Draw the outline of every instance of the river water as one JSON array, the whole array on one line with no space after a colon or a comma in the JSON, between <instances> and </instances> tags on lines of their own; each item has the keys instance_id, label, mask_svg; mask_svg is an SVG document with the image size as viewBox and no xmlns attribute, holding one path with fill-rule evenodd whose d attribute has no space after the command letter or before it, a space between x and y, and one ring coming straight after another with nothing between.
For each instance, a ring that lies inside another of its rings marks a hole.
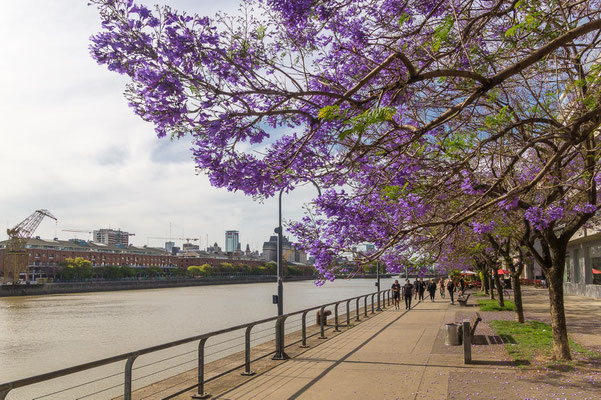
<instances>
[{"instance_id":1,"label":"river water","mask_svg":"<svg viewBox=\"0 0 601 400\"><path fill-rule=\"evenodd\" d=\"M0 383L6 382L119 354L240 324L274 316L278 310L272 303L272 295L278 291L275 283L242 284L77 294L0 298ZM374 280L340 280L317 287L310 281L284 283L284 312L290 312L375 291ZM91 394L86 399L110 398L122 392L122 387L96 394L92 394L111 385L109 381L86 388L64 392L49 396L44 395L102 375L122 371L123 365L103 368L93 373L81 373L79 377L63 378L41 385L11 392L7 399L60 399L79 398L85 394ZM189 363L171 370L172 374L195 367L191 358ZM156 376L136 382L135 388L156 381ZM382 279L382 289L391 287L392 279ZM122 375L114 378L115 387L123 381ZM263 341L274 338L268 331ZM292 319L289 330L298 325Z\"/></svg>"}]
</instances>

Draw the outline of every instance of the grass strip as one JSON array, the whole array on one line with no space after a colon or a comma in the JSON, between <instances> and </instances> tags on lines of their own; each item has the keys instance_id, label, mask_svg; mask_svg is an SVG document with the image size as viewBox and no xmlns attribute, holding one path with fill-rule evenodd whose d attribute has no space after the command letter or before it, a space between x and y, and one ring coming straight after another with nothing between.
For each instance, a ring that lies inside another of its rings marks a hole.
<instances>
[{"instance_id":1,"label":"grass strip","mask_svg":"<svg viewBox=\"0 0 601 400\"><path fill-rule=\"evenodd\" d=\"M526 321L523 325L515 321L495 320L489 322L490 326L506 345L507 350L510 356L517 362L529 362L535 357L541 356L546 359L553 359L553 343L552 330L550 325L542 322L534 321ZM569 339L569 344L574 359L591 358L601 358L600 354L574 342Z\"/></svg>"},{"instance_id":2,"label":"grass strip","mask_svg":"<svg viewBox=\"0 0 601 400\"><path fill-rule=\"evenodd\" d=\"M498 300L494 300L488 299L484 300L478 299L477 301L480 307L480 311L515 311L515 305L512 301L504 300L504 307L499 306Z\"/></svg>"}]
</instances>

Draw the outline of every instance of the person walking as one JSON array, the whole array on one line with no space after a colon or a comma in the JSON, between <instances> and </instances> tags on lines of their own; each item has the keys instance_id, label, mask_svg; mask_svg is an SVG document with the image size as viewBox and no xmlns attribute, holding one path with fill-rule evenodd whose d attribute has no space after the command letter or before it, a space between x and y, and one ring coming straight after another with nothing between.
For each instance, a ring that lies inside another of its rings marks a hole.
<instances>
[{"instance_id":1,"label":"person walking","mask_svg":"<svg viewBox=\"0 0 601 400\"><path fill-rule=\"evenodd\" d=\"M439 291L441 298L445 298L445 282L443 278L441 277L438 284L439 286Z\"/></svg>"},{"instance_id":2,"label":"person walking","mask_svg":"<svg viewBox=\"0 0 601 400\"><path fill-rule=\"evenodd\" d=\"M446 285L447 291L449 292L451 301L451 304L454 304L454 293L455 285L452 279L453 278L449 278Z\"/></svg>"},{"instance_id":3,"label":"person walking","mask_svg":"<svg viewBox=\"0 0 601 400\"><path fill-rule=\"evenodd\" d=\"M413 289L415 293L414 294L415 298L413 299L417 300L419 293L419 280L416 276L414 283L413 284Z\"/></svg>"},{"instance_id":4,"label":"person walking","mask_svg":"<svg viewBox=\"0 0 601 400\"><path fill-rule=\"evenodd\" d=\"M403 290L406 308L406 310L410 310L413 291L414 289L414 285L410 283L409 279L407 279L405 285L403 286Z\"/></svg>"},{"instance_id":5,"label":"person walking","mask_svg":"<svg viewBox=\"0 0 601 400\"><path fill-rule=\"evenodd\" d=\"M424 293L426 289L426 284L423 279L424 278L420 278L419 295L419 300L422 301L424 300Z\"/></svg>"},{"instance_id":6,"label":"person walking","mask_svg":"<svg viewBox=\"0 0 601 400\"><path fill-rule=\"evenodd\" d=\"M396 279L391 288L392 290L393 298L395 309L400 309L400 297L401 287L398 281Z\"/></svg>"},{"instance_id":7,"label":"person walking","mask_svg":"<svg viewBox=\"0 0 601 400\"><path fill-rule=\"evenodd\" d=\"M428 290L430 297L431 301L434 302L435 300L436 284L434 280L432 279L431 279L428 284L427 290Z\"/></svg>"},{"instance_id":8,"label":"person walking","mask_svg":"<svg viewBox=\"0 0 601 400\"><path fill-rule=\"evenodd\" d=\"M461 277L459 281L459 296L463 296L464 294L465 288L466 286L465 281L463 277Z\"/></svg>"}]
</instances>

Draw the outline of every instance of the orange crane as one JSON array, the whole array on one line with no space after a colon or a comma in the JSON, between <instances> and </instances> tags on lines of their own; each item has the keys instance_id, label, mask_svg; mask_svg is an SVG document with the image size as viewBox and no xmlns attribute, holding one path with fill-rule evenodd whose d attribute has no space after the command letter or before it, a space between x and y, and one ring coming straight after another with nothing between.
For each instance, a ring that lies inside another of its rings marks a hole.
<instances>
[{"instance_id":1,"label":"orange crane","mask_svg":"<svg viewBox=\"0 0 601 400\"><path fill-rule=\"evenodd\" d=\"M57 220L48 210L41 209L36 211L20 223L11 229L7 229L7 233L9 237L6 246L6 253L5 251L3 282L11 282L15 283L19 281L21 272L25 272L26 281L29 281L29 256L26 247L27 243L33 236L33 234L45 217Z\"/></svg>"}]
</instances>

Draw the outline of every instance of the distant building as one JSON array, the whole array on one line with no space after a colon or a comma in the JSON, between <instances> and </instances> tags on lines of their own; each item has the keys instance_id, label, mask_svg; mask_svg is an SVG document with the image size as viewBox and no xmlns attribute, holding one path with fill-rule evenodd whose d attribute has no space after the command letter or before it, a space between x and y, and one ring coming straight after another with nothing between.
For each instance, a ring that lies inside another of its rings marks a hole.
<instances>
[{"instance_id":1,"label":"distant building","mask_svg":"<svg viewBox=\"0 0 601 400\"><path fill-rule=\"evenodd\" d=\"M175 243L171 241L167 242L165 242L165 250L170 253L171 253L173 248L175 245Z\"/></svg>"},{"instance_id":2,"label":"distant building","mask_svg":"<svg viewBox=\"0 0 601 400\"><path fill-rule=\"evenodd\" d=\"M212 254L221 254L222 252L221 246L220 248L216 242L215 242L213 246L209 246L207 249L207 253Z\"/></svg>"},{"instance_id":3,"label":"distant building","mask_svg":"<svg viewBox=\"0 0 601 400\"><path fill-rule=\"evenodd\" d=\"M200 247L201 246L190 243L184 243L182 249L183 247L183 251L189 251L196 250L200 250Z\"/></svg>"},{"instance_id":4,"label":"distant building","mask_svg":"<svg viewBox=\"0 0 601 400\"><path fill-rule=\"evenodd\" d=\"M177 266L177 259L161 248L157 249L148 247L125 246L108 245L82 241L44 240L38 238L28 239L25 249L28 253L30 274L33 280L40 278L55 277L57 270L62 262L69 258L81 257L91 262L93 267L116 266L123 265L138 268L158 267L166 270ZM4 267L4 256L7 241L2 241L0 245L0 272Z\"/></svg>"},{"instance_id":5,"label":"distant building","mask_svg":"<svg viewBox=\"0 0 601 400\"><path fill-rule=\"evenodd\" d=\"M293 263L302 264L307 265L307 256L305 252L301 250L296 249L285 235L282 242L282 258L288 262ZM263 258L267 261L277 261L277 236L271 236L269 242L264 242L263 247Z\"/></svg>"},{"instance_id":6,"label":"distant building","mask_svg":"<svg viewBox=\"0 0 601 400\"><path fill-rule=\"evenodd\" d=\"M239 231L226 231L225 234L225 252L228 253L235 253L240 250L239 235Z\"/></svg>"},{"instance_id":7,"label":"distant building","mask_svg":"<svg viewBox=\"0 0 601 400\"><path fill-rule=\"evenodd\" d=\"M129 235L134 235L124 231L111 229L102 229L98 230L93 230L93 242L96 243L108 245L118 245L129 246Z\"/></svg>"}]
</instances>

